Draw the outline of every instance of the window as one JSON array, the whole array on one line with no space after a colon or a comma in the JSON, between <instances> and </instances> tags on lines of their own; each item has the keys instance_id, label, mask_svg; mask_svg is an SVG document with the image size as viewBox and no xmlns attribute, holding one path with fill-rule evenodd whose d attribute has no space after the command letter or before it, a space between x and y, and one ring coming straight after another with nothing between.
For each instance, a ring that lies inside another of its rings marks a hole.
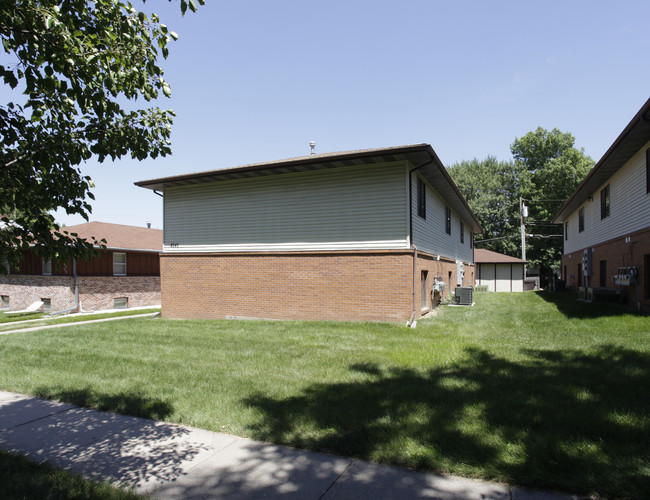
<instances>
[{"instance_id":1,"label":"window","mask_svg":"<svg viewBox=\"0 0 650 500\"><path fill-rule=\"evenodd\" d=\"M0 305L2 309L9 309L10 307L10 300L9 296L5 295L2 295L1 297L1 301Z\"/></svg>"},{"instance_id":2,"label":"window","mask_svg":"<svg viewBox=\"0 0 650 500\"><path fill-rule=\"evenodd\" d=\"M51 260L47 260L43 259L42 262L42 274L45 275L52 275L52 264Z\"/></svg>"},{"instance_id":3,"label":"window","mask_svg":"<svg viewBox=\"0 0 650 500\"><path fill-rule=\"evenodd\" d=\"M579 216L579 232L583 232L584 230L584 207L579 210L578 218Z\"/></svg>"},{"instance_id":4,"label":"window","mask_svg":"<svg viewBox=\"0 0 650 500\"><path fill-rule=\"evenodd\" d=\"M113 272L114 276L126 276L126 253L113 253Z\"/></svg>"},{"instance_id":5,"label":"window","mask_svg":"<svg viewBox=\"0 0 650 500\"><path fill-rule=\"evenodd\" d=\"M417 180L417 213L420 218L426 219L426 186L422 179L418 177Z\"/></svg>"},{"instance_id":6,"label":"window","mask_svg":"<svg viewBox=\"0 0 650 500\"><path fill-rule=\"evenodd\" d=\"M451 211L449 207L445 207L445 230L447 234L451 235Z\"/></svg>"},{"instance_id":7,"label":"window","mask_svg":"<svg viewBox=\"0 0 650 500\"><path fill-rule=\"evenodd\" d=\"M115 298L114 301L114 309L126 309L128 306L128 298L124 297L120 297L122 298Z\"/></svg>"},{"instance_id":8,"label":"window","mask_svg":"<svg viewBox=\"0 0 650 500\"><path fill-rule=\"evenodd\" d=\"M41 300L43 303L43 308L42 308L44 312L49 312L51 309L51 299L49 298L41 298Z\"/></svg>"},{"instance_id":9,"label":"window","mask_svg":"<svg viewBox=\"0 0 650 500\"><path fill-rule=\"evenodd\" d=\"M610 185L607 185L602 189L600 194L601 208L601 219L607 218L610 214Z\"/></svg>"},{"instance_id":10,"label":"window","mask_svg":"<svg viewBox=\"0 0 650 500\"><path fill-rule=\"evenodd\" d=\"M643 271L645 275L645 283L643 295L646 299L650 299L650 254L648 254L643 256Z\"/></svg>"},{"instance_id":11,"label":"window","mask_svg":"<svg viewBox=\"0 0 650 500\"><path fill-rule=\"evenodd\" d=\"M464 244L464 225L461 221L460 226L460 243L463 244Z\"/></svg>"},{"instance_id":12,"label":"window","mask_svg":"<svg viewBox=\"0 0 650 500\"><path fill-rule=\"evenodd\" d=\"M564 238L566 242L568 239L568 221L565 221L564 226Z\"/></svg>"}]
</instances>

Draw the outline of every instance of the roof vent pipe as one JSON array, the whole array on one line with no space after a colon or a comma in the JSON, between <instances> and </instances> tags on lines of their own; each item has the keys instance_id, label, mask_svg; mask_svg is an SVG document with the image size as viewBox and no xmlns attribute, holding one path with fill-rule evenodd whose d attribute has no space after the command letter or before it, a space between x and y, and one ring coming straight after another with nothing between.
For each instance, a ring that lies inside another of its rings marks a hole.
<instances>
[{"instance_id":1,"label":"roof vent pipe","mask_svg":"<svg viewBox=\"0 0 650 500\"><path fill-rule=\"evenodd\" d=\"M315 155L315 148L316 144L315 141L310 141L311 155Z\"/></svg>"}]
</instances>

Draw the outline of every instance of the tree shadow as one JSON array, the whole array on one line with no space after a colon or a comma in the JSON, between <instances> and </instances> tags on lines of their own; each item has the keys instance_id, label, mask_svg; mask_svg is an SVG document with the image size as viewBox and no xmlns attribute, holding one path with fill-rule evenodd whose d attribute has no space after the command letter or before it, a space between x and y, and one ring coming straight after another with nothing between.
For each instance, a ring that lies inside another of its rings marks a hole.
<instances>
[{"instance_id":1,"label":"tree shadow","mask_svg":"<svg viewBox=\"0 0 650 500\"><path fill-rule=\"evenodd\" d=\"M10 452L23 454L38 462L46 462L101 481L107 480L132 487L141 492L153 491L156 487L185 475L190 464L202 461L214 453L214 449L194 434L204 432L143 418L92 410L60 402L15 395L13 400L4 396L0 406L0 448ZM87 390L65 392L41 388L38 392L71 400L93 402L102 401L102 406L121 408L127 403L137 411L157 416L172 410L171 406L159 405L142 397L140 402L133 394L120 403L119 396L103 395Z\"/></svg>"},{"instance_id":2,"label":"tree shadow","mask_svg":"<svg viewBox=\"0 0 650 500\"><path fill-rule=\"evenodd\" d=\"M259 393L246 398L245 403L259 412L259 419L250 429L254 438L314 450L440 472L474 476L531 487L616 497L643 498L650 489L650 397L650 355L604 344L588 351L525 350L516 361L499 357L480 349L467 350L465 359L447 367L424 371L380 367L367 364L350 366L350 371L359 377L349 382L315 384L291 398L275 398Z\"/></svg>"},{"instance_id":3,"label":"tree shadow","mask_svg":"<svg viewBox=\"0 0 650 500\"><path fill-rule=\"evenodd\" d=\"M82 407L95 409L156 420L163 420L173 413L173 406L168 402L143 396L134 391L114 393L100 393L90 388L68 389L57 387L39 387L32 392L36 397L70 403Z\"/></svg>"},{"instance_id":4,"label":"tree shadow","mask_svg":"<svg viewBox=\"0 0 650 500\"><path fill-rule=\"evenodd\" d=\"M566 317L570 319L575 318L586 318L588 319L609 316L619 316L635 314L633 310L621 304L597 303L590 303L579 300L577 293L566 291L536 291L535 293L541 298L547 302L552 304Z\"/></svg>"}]
</instances>

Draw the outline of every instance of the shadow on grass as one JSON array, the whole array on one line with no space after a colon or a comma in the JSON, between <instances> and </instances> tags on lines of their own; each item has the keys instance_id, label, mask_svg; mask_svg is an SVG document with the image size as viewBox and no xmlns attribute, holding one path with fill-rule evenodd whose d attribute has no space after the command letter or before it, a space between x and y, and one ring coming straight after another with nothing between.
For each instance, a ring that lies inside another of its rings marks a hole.
<instances>
[{"instance_id":1,"label":"shadow on grass","mask_svg":"<svg viewBox=\"0 0 650 500\"><path fill-rule=\"evenodd\" d=\"M650 355L606 345L588 351L523 351L519 361L497 357L483 350L468 350L465 359L447 367L424 371L384 368L370 364L354 365L349 368L359 378L356 382L314 384L298 396L277 400L260 393L247 398L244 403L260 412L259 420L251 429L254 438L352 457L357 457L422 469L480 477L525 486L615 497L644 498L650 490L650 417Z\"/></svg>"},{"instance_id":2,"label":"shadow on grass","mask_svg":"<svg viewBox=\"0 0 650 500\"><path fill-rule=\"evenodd\" d=\"M42 387L37 389L32 393L37 397L45 399L52 399L76 405L82 407L95 409L156 420L163 420L173 412L173 406L168 402L145 397L135 392L125 392L113 394L100 393L89 388L77 389L64 389L53 387Z\"/></svg>"},{"instance_id":3,"label":"shadow on grass","mask_svg":"<svg viewBox=\"0 0 650 500\"><path fill-rule=\"evenodd\" d=\"M620 316L634 314L634 311L621 304L593 303L589 303L578 300L577 293L566 291L559 292L549 291L536 291L535 293L541 298L547 302L556 306L558 310L567 318L596 318L608 316Z\"/></svg>"}]
</instances>

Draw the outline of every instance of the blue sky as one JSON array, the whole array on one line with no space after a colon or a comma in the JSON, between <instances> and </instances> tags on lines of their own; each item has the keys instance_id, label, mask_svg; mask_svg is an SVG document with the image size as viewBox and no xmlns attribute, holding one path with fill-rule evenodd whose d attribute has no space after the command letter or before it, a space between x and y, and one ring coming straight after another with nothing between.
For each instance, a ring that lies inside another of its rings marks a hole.
<instances>
[{"instance_id":1,"label":"blue sky","mask_svg":"<svg viewBox=\"0 0 650 500\"><path fill-rule=\"evenodd\" d=\"M445 165L490 155L509 160L511 142L539 126L573 133L577 145L597 161L650 95L650 1L435 1L413 0L388 1L206 0L207 5L181 19L178 2L151 0L145 4L181 37L170 48L170 57L161 63L172 88L172 98L159 101L159 106L176 110L172 157L140 162L129 159L100 165L91 160L81 168L96 181L92 220L144 226L147 220L162 228L162 198L133 185L134 181L306 155L313 139L319 153L429 142ZM57 221L71 226L84 220L58 212Z\"/></svg>"}]
</instances>

